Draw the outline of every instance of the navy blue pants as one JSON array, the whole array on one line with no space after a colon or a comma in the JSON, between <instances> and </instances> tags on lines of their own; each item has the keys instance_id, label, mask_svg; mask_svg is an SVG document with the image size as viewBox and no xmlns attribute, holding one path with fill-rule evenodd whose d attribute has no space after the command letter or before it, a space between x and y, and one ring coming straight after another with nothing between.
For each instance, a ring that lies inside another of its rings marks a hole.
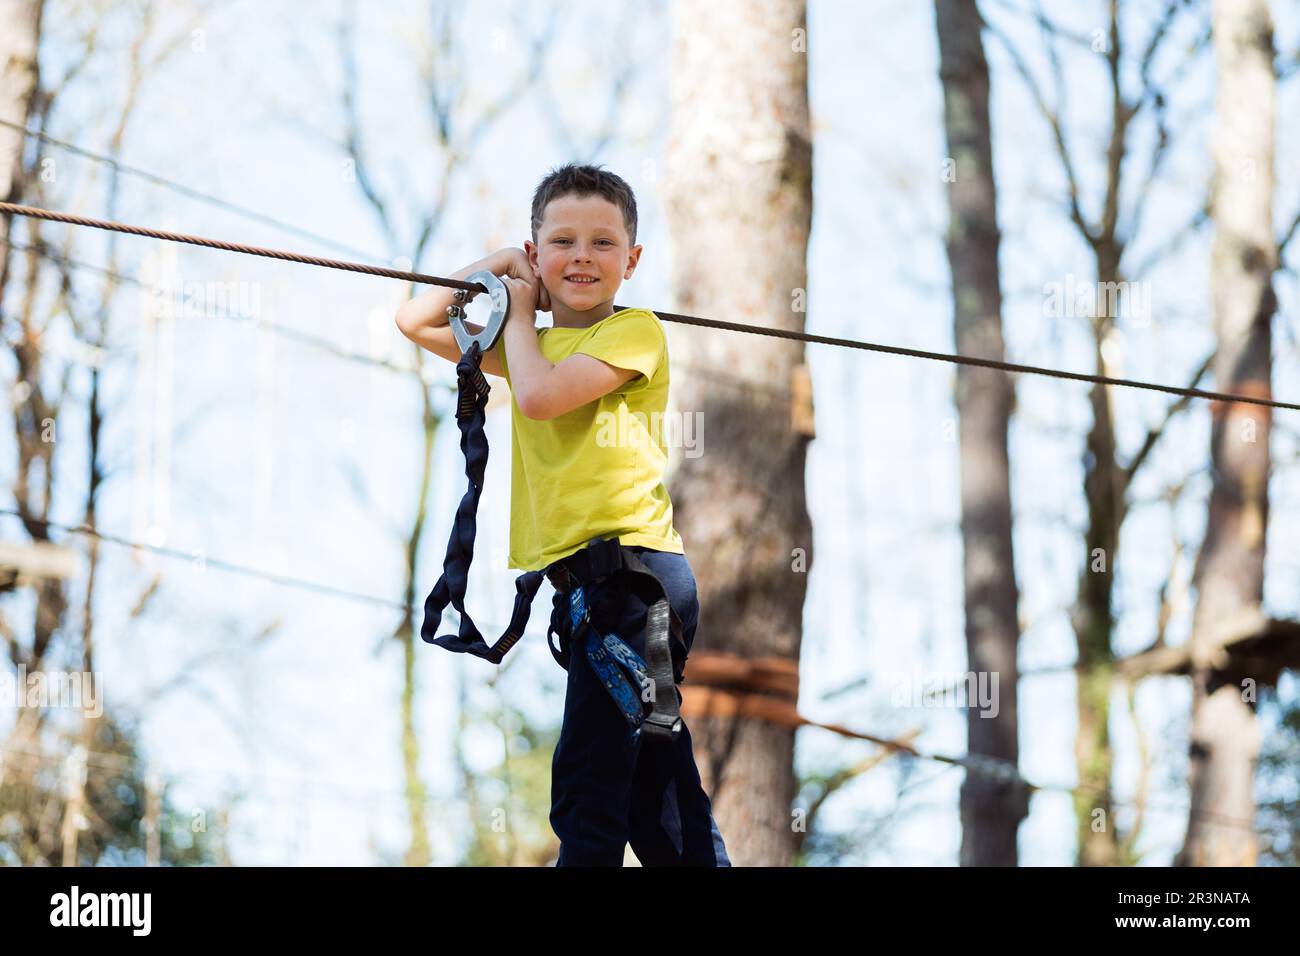
<instances>
[{"instance_id":1,"label":"navy blue pants","mask_svg":"<svg viewBox=\"0 0 1300 956\"><path fill-rule=\"evenodd\" d=\"M627 843L644 866L731 866L695 762L691 737L684 723L676 742L643 741L630 747L627 722L588 662L584 648L571 646L563 721L552 765L552 807L549 822L562 843L557 866L622 866ZM671 607L681 621L687 649L693 644L699 613L695 578L686 556L634 546L631 550L663 581ZM646 606L636 595L628 593L616 633L644 659ZM569 629L566 599L557 593L555 601L567 633Z\"/></svg>"}]
</instances>

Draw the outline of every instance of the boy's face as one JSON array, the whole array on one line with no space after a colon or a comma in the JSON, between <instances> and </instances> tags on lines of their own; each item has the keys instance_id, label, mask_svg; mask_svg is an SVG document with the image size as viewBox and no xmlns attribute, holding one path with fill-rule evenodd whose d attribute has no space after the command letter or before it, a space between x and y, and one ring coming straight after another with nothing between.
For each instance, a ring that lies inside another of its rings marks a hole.
<instances>
[{"instance_id":1,"label":"boy's face","mask_svg":"<svg viewBox=\"0 0 1300 956\"><path fill-rule=\"evenodd\" d=\"M536 245L526 240L525 248L534 271L549 294L553 314L557 320L608 309L622 281L631 278L642 250L640 244L632 248L619 206L596 193L583 196L568 194L553 200L545 207ZM575 276L593 277L595 282L575 282Z\"/></svg>"}]
</instances>

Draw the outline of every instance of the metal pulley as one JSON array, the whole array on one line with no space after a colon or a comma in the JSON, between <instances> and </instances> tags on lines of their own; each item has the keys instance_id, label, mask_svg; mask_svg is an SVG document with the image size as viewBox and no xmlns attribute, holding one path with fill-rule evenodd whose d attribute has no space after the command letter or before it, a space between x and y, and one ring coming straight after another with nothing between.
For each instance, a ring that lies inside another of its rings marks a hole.
<instances>
[{"instance_id":1,"label":"metal pulley","mask_svg":"<svg viewBox=\"0 0 1300 956\"><path fill-rule=\"evenodd\" d=\"M487 322L482 330L476 334L471 334L464 322L464 305L478 293L456 290L453 296L456 302L447 311L451 328L462 354L468 354L476 343L480 353L486 353L494 347L502 332L509 309L509 296L507 286L489 270L480 270L470 275L465 281L486 286L491 305L491 311Z\"/></svg>"}]
</instances>

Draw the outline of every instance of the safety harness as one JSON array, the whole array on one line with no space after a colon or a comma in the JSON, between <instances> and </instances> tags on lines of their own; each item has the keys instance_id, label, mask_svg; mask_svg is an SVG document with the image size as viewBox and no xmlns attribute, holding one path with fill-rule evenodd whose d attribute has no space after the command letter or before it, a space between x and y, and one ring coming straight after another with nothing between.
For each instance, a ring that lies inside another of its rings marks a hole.
<instances>
[{"instance_id":1,"label":"safety harness","mask_svg":"<svg viewBox=\"0 0 1300 956\"><path fill-rule=\"evenodd\" d=\"M647 739L670 742L681 732L680 698L675 685L682 680L686 651L681 624L670 605L663 583L637 556L614 539L593 538L585 548L542 569L525 572L516 579L516 597L508 628L490 647L464 607L476 533L476 520L488 456L484 409L491 388L481 369L482 355L496 344L509 309L508 289L491 271L479 270L466 279L484 285L493 305L489 321L479 334L471 334L465 326L463 304L478 293L457 290L447 315L462 355L457 364L458 393L457 420L469 486L458 507L448 543L442 574L425 601L421 639L454 652L472 654L498 664L523 634L543 576L567 599L567 607L557 602L546 638L554 659L567 671L574 648L584 655L629 724L628 745L636 745L643 731ZM647 605L645 659L614 632L627 594L635 594ZM443 612L449 603L460 613L459 634L436 636ZM551 641L552 634L558 635L558 646Z\"/></svg>"}]
</instances>

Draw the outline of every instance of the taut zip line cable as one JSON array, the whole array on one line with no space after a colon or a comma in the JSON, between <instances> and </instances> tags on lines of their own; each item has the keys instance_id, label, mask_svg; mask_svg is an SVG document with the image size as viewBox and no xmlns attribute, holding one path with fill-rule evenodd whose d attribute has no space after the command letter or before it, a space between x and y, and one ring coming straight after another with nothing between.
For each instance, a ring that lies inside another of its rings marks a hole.
<instances>
[{"instance_id":1,"label":"taut zip line cable","mask_svg":"<svg viewBox=\"0 0 1300 956\"><path fill-rule=\"evenodd\" d=\"M338 359L380 368L401 375L420 374L420 368L412 366L403 366L387 360L347 351L329 340L305 333L298 329L255 315L223 311L211 316L259 326L298 343L329 354ZM47 261L76 270L90 272L136 288L150 289L150 283L135 276L69 257L45 247L44 243L33 245L10 241L9 246L16 251L32 253ZM748 381L715 369L682 362L674 362L673 368L707 377L711 383L783 397L789 395L789 390L763 382Z\"/></svg>"},{"instance_id":2,"label":"taut zip line cable","mask_svg":"<svg viewBox=\"0 0 1300 956\"><path fill-rule=\"evenodd\" d=\"M654 314L661 319L690 325L763 335L793 340L894 354L1020 373L1034 374L1093 383L1158 391L1176 395L1228 402L1239 402L1300 411L1300 404L1253 396L1166 385L1085 373L1079 373L968 356L928 351L795 331L708 319L655 310ZM483 284L359 263L327 259L85 217L0 201L0 213L15 215L245 254L479 293L488 292ZM616 312L627 307L614 304Z\"/></svg>"}]
</instances>

